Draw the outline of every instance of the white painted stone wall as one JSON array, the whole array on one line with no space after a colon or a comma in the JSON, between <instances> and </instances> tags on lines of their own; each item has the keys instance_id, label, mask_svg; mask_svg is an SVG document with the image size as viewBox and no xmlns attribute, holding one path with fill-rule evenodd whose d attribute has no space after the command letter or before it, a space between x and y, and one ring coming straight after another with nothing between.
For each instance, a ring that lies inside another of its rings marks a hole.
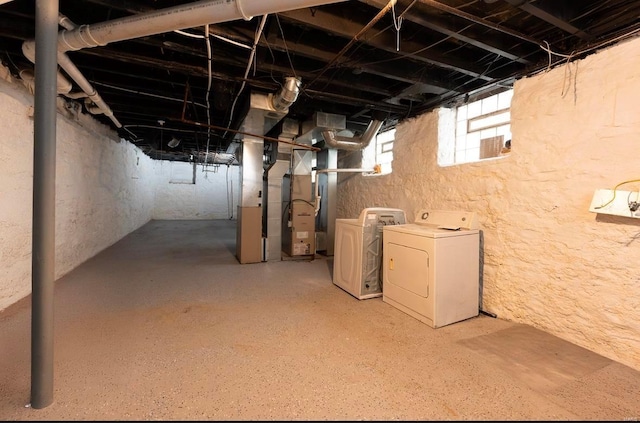
<instances>
[{"instance_id":1,"label":"white painted stone wall","mask_svg":"<svg viewBox=\"0 0 640 423\"><path fill-rule=\"evenodd\" d=\"M153 161L130 143L120 141L115 133L89 116L66 113L61 101L57 121L56 182L56 238L55 277L58 278L150 220L154 203L155 186ZM29 116L33 106L33 98L19 82L12 81L5 69L0 69L0 114L2 121L0 128L0 247L0 263L3 269L0 275L0 311L31 293L31 260L33 161L33 120Z\"/></svg>"},{"instance_id":2,"label":"white painted stone wall","mask_svg":"<svg viewBox=\"0 0 640 423\"><path fill-rule=\"evenodd\" d=\"M621 182L640 178L637 155L640 137L640 38L604 50L579 61L519 81L515 84L512 105L512 151L508 157L483 162L440 168L437 164L437 112L426 114L397 127L392 175L371 177L339 174L338 217L355 217L363 207L403 207L411 218L422 208L477 211L483 236L483 309L497 314L498 318L529 324L612 359L640 370L640 220L592 213L588 211L595 189L614 187ZM356 167L353 153L341 166ZM629 191L640 191L640 183L620 187Z\"/></svg>"},{"instance_id":3,"label":"white painted stone wall","mask_svg":"<svg viewBox=\"0 0 640 423\"><path fill-rule=\"evenodd\" d=\"M192 165L184 162L154 161L133 144L120 140L114 131L89 116L67 110L59 99L57 124L56 213L56 255L55 270L57 279L152 219L235 219L240 192L239 166L209 165L204 170L201 164L196 169L195 184L175 183L192 169ZM3 123L0 127L0 190L0 262L4 270L0 276L0 311L31 293L31 259L33 163L33 97L20 83L12 78L4 67L0 66L0 115Z\"/></svg>"},{"instance_id":4,"label":"white painted stone wall","mask_svg":"<svg viewBox=\"0 0 640 423\"><path fill-rule=\"evenodd\" d=\"M158 161L155 171L156 185L155 204L153 214L153 219L237 219L236 210L239 200L240 187L239 178L239 166L215 165L197 165L195 173L195 184L180 182L182 175L193 175L193 164L182 162Z\"/></svg>"}]
</instances>

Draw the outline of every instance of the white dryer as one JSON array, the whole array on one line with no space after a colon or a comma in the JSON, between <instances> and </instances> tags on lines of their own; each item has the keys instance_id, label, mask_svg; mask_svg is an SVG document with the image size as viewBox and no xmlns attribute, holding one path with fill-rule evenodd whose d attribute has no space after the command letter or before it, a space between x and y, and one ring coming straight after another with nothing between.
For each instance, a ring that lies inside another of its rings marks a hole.
<instances>
[{"instance_id":1,"label":"white dryer","mask_svg":"<svg viewBox=\"0 0 640 423\"><path fill-rule=\"evenodd\" d=\"M383 302L387 303L434 328L441 327L479 315L479 259L480 249L478 223L475 213L460 211L438 211L420 210L414 223L384 227L383 232Z\"/></svg>"},{"instance_id":2,"label":"white dryer","mask_svg":"<svg viewBox=\"0 0 640 423\"><path fill-rule=\"evenodd\" d=\"M364 208L357 219L336 219L334 248L333 283L355 297L360 300L382 296L382 248L383 228L406 223L405 211L399 209L387 208Z\"/></svg>"}]
</instances>

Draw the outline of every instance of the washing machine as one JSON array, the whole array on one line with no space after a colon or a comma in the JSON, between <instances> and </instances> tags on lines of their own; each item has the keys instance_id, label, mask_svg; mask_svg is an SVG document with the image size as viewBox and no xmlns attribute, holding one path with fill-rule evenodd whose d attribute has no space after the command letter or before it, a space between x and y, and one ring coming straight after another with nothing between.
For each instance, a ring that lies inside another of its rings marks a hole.
<instances>
[{"instance_id":1,"label":"washing machine","mask_svg":"<svg viewBox=\"0 0 640 423\"><path fill-rule=\"evenodd\" d=\"M404 210L391 208L364 208L357 219L336 219L334 247L333 283L359 300L382 296L382 273L381 269L383 228L406 223L406 216Z\"/></svg>"},{"instance_id":2,"label":"washing machine","mask_svg":"<svg viewBox=\"0 0 640 423\"><path fill-rule=\"evenodd\" d=\"M416 216L415 222L402 225L383 227L383 301L428 325L437 328L477 316L479 312L479 299L480 239L476 213L461 211L440 211L420 210Z\"/></svg>"}]
</instances>

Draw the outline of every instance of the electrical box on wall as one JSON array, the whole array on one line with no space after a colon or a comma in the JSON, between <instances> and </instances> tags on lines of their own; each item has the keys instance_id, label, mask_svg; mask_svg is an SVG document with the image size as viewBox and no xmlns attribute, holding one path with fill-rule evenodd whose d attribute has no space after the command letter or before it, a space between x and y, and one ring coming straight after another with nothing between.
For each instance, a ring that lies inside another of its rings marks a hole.
<instances>
[{"instance_id":1,"label":"electrical box on wall","mask_svg":"<svg viewBox=\"0 0 640 423\"><path fill-rule=\"evenodd\" d=\"M590 212L634 218L640 218L640 192L636 191L628 191L605 189L599 189L595 191L589 210Z\"/></svg>"}]
</instances>

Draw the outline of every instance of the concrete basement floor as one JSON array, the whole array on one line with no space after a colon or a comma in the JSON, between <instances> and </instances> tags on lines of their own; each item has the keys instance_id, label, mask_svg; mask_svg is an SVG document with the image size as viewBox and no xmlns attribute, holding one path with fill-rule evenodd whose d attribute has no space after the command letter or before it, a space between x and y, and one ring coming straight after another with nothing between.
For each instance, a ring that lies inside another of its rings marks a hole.
<instances>
[{"instance_id":1,"label":"concrete basement floor","mask_svg":"<svg viewBox=\"0 0 640 423\"><path fill-rule=\"evenodd\" d=\"M152 221L55 282L55 338L54 403L40 410L28 408L30 389L30 296L0 313L0 420L605 420L637 420L640 416L640 372L536 329L483 315L439 329L431 328L376 298L359 301L332 284L332 258L318 256L312 261L293 260L240 265L235 257L235 221Z\"/></svg>"}]
</instances>

